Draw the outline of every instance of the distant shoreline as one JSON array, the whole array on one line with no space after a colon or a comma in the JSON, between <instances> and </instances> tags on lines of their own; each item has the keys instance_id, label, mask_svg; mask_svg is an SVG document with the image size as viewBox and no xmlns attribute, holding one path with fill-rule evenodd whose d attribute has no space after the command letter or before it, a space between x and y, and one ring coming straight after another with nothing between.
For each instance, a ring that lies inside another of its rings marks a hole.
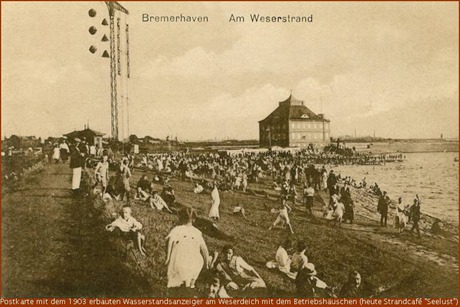
<instances>
[{"instance_id":1,"label":"distant shoreline","mask_svg":"<svg viewBox=\"0 0 460 307\"><path fill-rule=\"evenodd\" d=\"M367 142L363 143L359 142L346 142L347 147L355 147L358 152L372 152L373 154L394 153L424 153L447 152L459 152L459 142L457 141L424 140L417 141L413 140L408 141L404 140L405 141L393 141L371 142Z\"/></svg>"}]
</instances>

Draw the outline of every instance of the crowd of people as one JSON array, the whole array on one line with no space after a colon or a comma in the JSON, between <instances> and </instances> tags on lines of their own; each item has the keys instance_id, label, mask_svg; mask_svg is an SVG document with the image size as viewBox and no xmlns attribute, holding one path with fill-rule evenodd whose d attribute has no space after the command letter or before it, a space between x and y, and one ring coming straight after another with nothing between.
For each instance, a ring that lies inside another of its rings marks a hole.
<instances>
[{"instance_id":1,"label":"crowd of people","mask_svg":"<svg viewBox=\"0 0 460 307\"><path fill-rule=\"evenodd\" d=\"M193 182L192 192L198 194L210 189L210 207L208 217L215 224L222 218L219 212L220 201L220 191L234 190L246 193L251 182L257 183L263 179L273 182L272 188L279 193L279 206L271 209L278 214L273 224L267 228L271 230L280 225L291 233L295 232L288 216L294 208L304 208L306 218L316 218L313 211L315 197L319 191L329 192L329 202L322 207L323 217L339 227L344 222L354 223L355 209L350 187L368 189L365 178L358 183L350 177L343 177L332 170L327 171L326 166L316 167L315 163L336 163L344 160L334 154L329 155L312 151L249 153L230 155L220 153L192 154L181 152L157 155L126 156L118 163L112 160L107 150L98 151L97 162L91 163L88 145L77 138L68 148L72 173L72 191L75 196L79 194L82 168L89 167L94 168L94 192L106 201L114 200L126 201L122 214L114 216L114 221L105 227L109 231L119 230L126 238L135 242L141 255L147 255L144 245L145 237L141 230L143 226L131 215L133 202L148 202L151 208L177 214L180 225L173 228L166 239L167 245L166 261L168 294L172 296L196 296L197 279L206 271L206 296L213 297L266 296L267 285L255 268L244 260L243 256L237 254L233 246L228 245L223 248L220 255L216 252L210 254L202 233L194 224L197 217L194 209L186 205L179 205L168 179L172 177ZM292 247L291 239L286 239L276 251L275 260L267 263L267 267L276 268L294 282L298 297L312 297L320 295L345 297L370 296L362 290L361 274L356 271L350 272L349 279L336 294L333 288L317 277L315 265L308 261L307 248L302 240L298 242L296 251L291 257L288 252ZM418 222L420 218L420 201L418 196L412 207L396 206L397 227L404 226L412 219L414 229L420 237ZM377 211L381 214L380 223L384 228L387 224L387 216L390 203L388 196L375 185L368 190L379 196ZM133 192L131 180L133 172L154 171L151 182L146 174L142 174ZM232 211L246 218L244 206L240 204ZM162 191L154 191L155 184L162 184ZM56 161L58 151L53 150L53 160ZM113 176L109 176L111 169L115 171ZM59 157L63 156L59 147Z\"/></svg>"}]
</instances>

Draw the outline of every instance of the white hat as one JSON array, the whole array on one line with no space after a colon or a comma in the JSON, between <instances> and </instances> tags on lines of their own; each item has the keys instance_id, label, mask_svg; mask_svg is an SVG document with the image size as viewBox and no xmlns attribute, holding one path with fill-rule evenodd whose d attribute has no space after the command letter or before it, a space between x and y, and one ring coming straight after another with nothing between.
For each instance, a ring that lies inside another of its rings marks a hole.
<instances>
[{"instance_id":1,"label":"white hat","mask_svg":"<svg viewBox=\"0 0 460 307\"><path fill-rule=\"evenodd\" d=\"M313 263L306 263L305 265L304 263L303 270L305 270L306 274L309 275L316 275L317 273L315 269L315 267Z\"/></svg>"}]
</instances>

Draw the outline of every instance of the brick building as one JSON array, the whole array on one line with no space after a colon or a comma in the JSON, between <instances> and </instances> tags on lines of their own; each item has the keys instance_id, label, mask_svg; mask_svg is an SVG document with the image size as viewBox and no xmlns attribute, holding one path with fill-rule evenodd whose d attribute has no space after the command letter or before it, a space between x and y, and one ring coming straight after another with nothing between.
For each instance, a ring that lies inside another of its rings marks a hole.
<instances>
[{"instance_id":1,"label":"brick building","mask_svg":"<svg viewBox=\"0 0 460 307\"><path fill-rule=\"evenodd\" d=\"M281 146L282 147L297 147L306 148L310 144L316 147L323 147L330 143L330 120L324 118L324 114L316 114L304 105L303 101L297 100L291 95L285 101L279 102L279 106L269 115L264 119L259 122L259 142L261 147Z\"/></svg>"}]
</instances>

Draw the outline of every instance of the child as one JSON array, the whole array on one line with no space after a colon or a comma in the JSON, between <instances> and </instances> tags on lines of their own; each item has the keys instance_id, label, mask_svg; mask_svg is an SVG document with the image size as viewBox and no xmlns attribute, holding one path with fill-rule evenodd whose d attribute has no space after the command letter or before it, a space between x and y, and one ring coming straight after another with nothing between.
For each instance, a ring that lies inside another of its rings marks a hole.
<instances>
[{"instance_id":1,"label":"child","mask_svg":"<svg viewBox=\"0 0 460 307\"><path fill-rule=\"evenodd\" d=\"M292 234L294 233L288 216L288 208L290 212L292 210L287 204L286 197L283 197L281 205L280 204L279 214L276 219L272 226L269 227L269 231L270 230L278 224L278 223L283 222L283 226L285 224L287 224Z\"/></svg>"},{"instance_id":2,"label":"child","mask_svg":"<svg viewBox=\"0 0 460 307\"><path fill-rule=\"evenodd\" d=\"M102 196L106 193L108 180L109 176L109 168L108 155L104 154L101 161L96 165L95 172L95 180L96 182L93 188L95 189L100 182L102 186L102 190L101 194Z\"/></svg>"},{"instance_id":3,"label":"child","mask_svg":"<svg viewBox=\"0 0 460 307\"><path fill-rule=\"evenodd\" d=\"M139 251L140 251L141 255L145 256L146 251L144 247L145 237L140 231L143 227L141 223L138 222L135 218L131 216L132 210L128 205L123 208L123 218L117 214L117 218L110 224L107 225L106 228L107 231L112 231L118 227L127 238L136 242L137 241Z\"/></svg>"}]
</instances>

